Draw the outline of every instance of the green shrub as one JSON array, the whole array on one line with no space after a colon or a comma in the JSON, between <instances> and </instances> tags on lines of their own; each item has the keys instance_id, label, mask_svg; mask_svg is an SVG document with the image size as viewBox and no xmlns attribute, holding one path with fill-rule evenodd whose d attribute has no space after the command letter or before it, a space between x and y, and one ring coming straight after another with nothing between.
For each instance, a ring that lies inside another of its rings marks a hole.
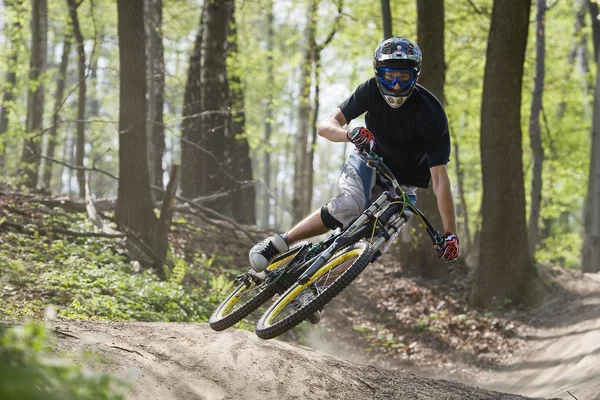
<instances>
[{"instance_id":1,"label":"green shrub","mask_svg":"<svg viewBox=\"0 0 600 400\"><path fill-rule=\"evenodd\" d=\"M181 322L206 321L218 303L223 299L231 285L230 281L207 276L202 285L192 287L183 280L190 269L182 257L173 257L174 268L168 271L168 281L162 281L151 271L136 272L112 239L90 238L81 238L71 241L56 239L26 237L15 234L5 234L0 249L0 282L8 292L0 304L0 316L6 320L21 320L26 317L41 318L46 307L53 305L61 318L133 321L176 321Z\"/></svg>"},{"instance_id":2,"label":"green shrub","mask_svg":"<svg viewBox=\"0 0 600 400\"><path fill-rule=\"evenodd\" d=\"M69 361L55 358L48 357L46 352L52 346L52 338L42 324L37 322L29 322L22 326L6 329L0 329L0 399L8 400L104 400L123 399L127 388L123 382L105 374L93 373Z\"/></svg>"},{"instance_id":3,"label":"green shrub","mask_svg":"<svg viewBox=\"0 0 600 400\"><path fill-rule=\"evenodd\" d=\"M580 234L575 232L568 233L564 233L557 236L548 237L543 243L537 251L536 257L539 262L556 264L568 268L574 268L579 266L582 246L582 238Z\"/></svg>"}]
</instances>

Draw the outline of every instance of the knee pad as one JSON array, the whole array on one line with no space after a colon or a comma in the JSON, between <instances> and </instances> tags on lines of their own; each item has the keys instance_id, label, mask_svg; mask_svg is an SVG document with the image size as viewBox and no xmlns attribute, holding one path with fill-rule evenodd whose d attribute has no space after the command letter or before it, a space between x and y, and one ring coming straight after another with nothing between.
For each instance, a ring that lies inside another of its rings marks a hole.
<instances>
[{"instance_id":1,"label":"knee pad","mask_svg":"<svg viewBox=\"0 0 600 400\"><path fill-rule=\"evenodd\" d=\"M363 212L365 205L365 201L362 194L357 196L351 192L345 191L334 198L324 207L327 211L321 211L322 219L324 214L326 218L331 218L330 221L335 220L339 225L335 227L346 227ZM324 218L324 224L326 222Z\"/></svg>"}]
</instances>

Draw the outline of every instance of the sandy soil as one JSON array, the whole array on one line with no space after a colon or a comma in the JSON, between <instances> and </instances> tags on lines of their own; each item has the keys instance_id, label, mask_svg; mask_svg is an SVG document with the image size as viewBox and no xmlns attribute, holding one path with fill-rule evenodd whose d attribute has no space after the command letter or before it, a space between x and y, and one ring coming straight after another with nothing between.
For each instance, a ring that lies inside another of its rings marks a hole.
<instances>
[{"instance_id":1,"label":"sandy soil","mask_svg":"<svg viewBox=\"0 0 600 400\"><path fill-rule=\"evenodd\" d=\"M353 286L330 306L330 311L321 323L328 328L325 332L311 331L306 340L311 346L325 353L362 364L369 363L382 367L399 371L410 371L419 375L456 381L502 392L536 397L585 400L600 400L600 274L583 274L579 271L551 268L545 270L543 279L554 286L542 303L533 309L514 312L511 317L523 327L524 331L517 334L518 347L511 350L512 356L501 361L475 363L463 354L439 354L436 358L429 351L427 360L410 361L396 356L392 353L375 354L368 351L368 345L357 332L351 330L351 320L340 318L331 318L332 311L342 314L340 310L352 303L355 307L360 293ZM326 342L324 338L333 336L339 340ZM438 364L432 364L430 358Z\"/></svg>"},{"instance_id":2,"label":"sandy soil","mask_svg":"<svg viewBox=\"0 0 600 400\"><path fill-rule=\"evenodd\" d=\"M526 339L530 345L525 358L501 371L490 371L481 375L479 385L491 389L533 396L548 397L557 397L563 399L600 400L600 274L585 274L580 278L565 282L569 291L562 296L558 296L540 308L540 327L531 332Z\"/></svg>"},{"instance_id":3,"label":"sandy soil","mask_svg":"<svg viewBox=\"0 0 600 400\"><path fill-rule=\"evenodd\" d=\"M525 399L520 396L503 394L448 381L425 378L416 375L390 371L369 366L355 364L335 358L305 347L289 344L278 340L262 341L249 331L233 330L217 333L204 324L162 323L109 323L68 321L53 323L58 339L58 352L71 355L89 352L100 354L109 361L95 365L93 368L113 373L131 382L132 390L129 399L233 400L238 399L258 400L317 399L379 400L390 399L441 399Z\"/></svg>"}]
</instances>

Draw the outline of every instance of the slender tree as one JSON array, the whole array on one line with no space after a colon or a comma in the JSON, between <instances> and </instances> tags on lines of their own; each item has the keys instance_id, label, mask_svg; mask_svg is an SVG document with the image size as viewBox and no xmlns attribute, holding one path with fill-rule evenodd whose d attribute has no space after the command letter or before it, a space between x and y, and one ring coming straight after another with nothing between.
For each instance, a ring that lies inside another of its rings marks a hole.
<instances>
[{"instance_id":1,"label":"slender tree","mask_svg":"<svg viewBox=\"0 0 600 400\"><path fill-rule=\"evenodd\" d=\"M460 122L459 135L456 136L453 145L454 161L458 187L457 185L458 196L460 200L457 209L457 215L458 217L462 216L464 220L459 235L461 242L461 250L463 257L468 252L473 250L471 239L471 235L469 227L469 216L465 194L464 171L460 161L460 138L465 136L463 134L465 130L466 120L465 115L461 115Z\"/></svg>"},{"instance_id":2,"label":"slender tree","mask_svg":"<svg viewBox=\"0 0 600 400\"><path fill-rule=\"evenodd\" d=\"M181 158L182 162L181 183L182 194L189 198L195 198L201 194L201 189L202 179L201 174L203 155L202 146L204 145L202 132L203 130L201 114L202 113L201 90L201 55L203 38L205 27L204 21L207 8L209 2L205 1L200 17L200 20L193 50L190 56L187 78L184 97L183 112L183 117L181 127Z\"/></svg>"},{"instance_id":3,"label":"slender tree","mask_svg":"<svg viewBox=\"0 0 600 400\"><path fill-rule=\"evenodd\" d=\"M71 22L76 43L78 58L78 90L77 127L75 155L75 165L81 168L77 170L77 178L80 198L85 198L85 171L83 170L85 154L85 122L86 100L86 92L87 88L86 79L86 59L84 41L81 31L77 12L77 8L82 3L75 0L67 0Z\"/></svg>"},{"instance_id":4,"label":"slender tree","mask_svg":"<svg viewBox=\"0 0 600 400\"><path fill-rule=\"evenodd\" d=\"M423 63L419 83L428 89L442 102L444 101L445 67L444 42L444 0L417 0L417 42L423 55ZM436 253L432 250L431 243L423 229L418 229L406 237L409 230L406 229L402 240L411 240L411 245L402 247L398 257L403 265L416 268L424 276L442 276L446 270L446 266L440 262ZM434 226L442 226L437 205L437 198L431 189L418 191L418 200L419 206L431 219ZM411 224L418 224L416 217Z\"/></svg>"},{"instance_id":5,"label":"slender tree","mask_svg":"<svg viewBox=\"0 0 600 400\"><path fill-rule=\"evenodd\" d=\"M267 91L265 109L264 142L263 141L264 151L263 161L264 167L263 173L264 187L262 193L262 202L261 225L268 228L271 214L271 209L270 205L271 201L271 149L270 142L272 131L273 109L273 97L274 69L273 54L274 48L273 46L274 32L273 1L271 0L269 3L267 18L267 27L266 42L267 60L266 64L267 74Z\"/></svg>"},{"instance_id":6,"label":"slender tree","mask_svg":"<svg viewBox=\"0 0 600 400\"><path fill-rule=\"evenodd\" d=\"M255 186L250 183L253 179L253 172L249 146L245 130L244 95L241 71L239 67L240 61L238 50L238 42L237 27L235 15L235 4L233 0L228 11L230 32L229 37L230 42L228 47L227 56L231 61L228 65L233 65L233 68L227 70L229 91L231 95L231 125L233 144L230 164L235 178L233 195L233 217L239 222L250 224L256 224L255 198L256 200Z\"/></svg>"},{"instance_id":7,"label":"slender tree","mask_svg":"<svg viewBox=\"0 0 600 400\"><path fill-rule=\"evenodd\" d=\"M39 171L43 120L45 92L43 77L46 70L47 58L47 45L48 15L47 0L32 0L31 37L31 49L29 79L28 106L27 111L26 130L27 136L24 141L24 146L21 160L24 183L28 188L35 188L37 184Z\"/></svg>"},{"instance_id":8,"label":"slender tree","mask_svg":"<svg viewBox=\"0 0 600 400\"><path fill-rule=\"evenodd\" d=\"M308 150L308 156L306 172L307 172L307 177L304 197L307 204L311 205L313 200L314 172L314 161L317 144L317 138L318 122L320 103L320 85L321 63L321 53L327 47L334 37L338 30L342 14L343 6L342 0L337 0L338 11L328 35L321 44L313 43L311 44L314 73L313 97L311 129L311 137L310 146Z\"/></svg>"},{"instance_id":9,"label":"slender tree","mask_svg":"<svg viewBox=\"0 0 600 400\"><path fill-rule=\"evenodd\" d=\"M9 124L9 114L14 99L17 76L18 62L21 49L22 31L21 16L24 12L23 7L24 0L10 1L5 1L6 11L13 10L14 20L7 28L6 32L10 45L7 55L7 69L3 87L2 100L0 104L0 140L5 140L4 135L7 132ZM0 151L0 171L3 170L5 165L6 143L2 143ZM10 15L6 12L5 15Z\"/></svg>"},{"instance_id":10,"label":"slender tree","mask_svg":"<svg viewBox=\"0 0 600 400\"><path fill-rule=\"evenodd\" d=\"M568 54L567 61L569 67L566 71L565 81L565 85L571 85L571 74L573 70L572 66L575 62L577 57L580 71L585 70L585 64L582 58L587 52L587 34L581 32L585 27L585 19L588 9L588 0L576 0L574 5L575 7L575 14L573 44ZM559 121L563 118L567 103L564 99L559 103L556 115L557 120ZM586 80L584 76L582 80Z\"/></svg>"},{"instance_id":11,"label":"slender tree","mask_svg":"<svg viewBox=\"0 0 600 400\"><path fill-rule=\"evenodd\" d=\"M152 184L163 189L164 184L163 179L163 161L165 149L165 133L163 117L165 81L165 69L164 48L162 30L162 19L163 7L162 0L146 0L147 16L146 23L147 27L146 31L148 36L147 40L148 96L148 126L147 130L148 136L149 152L148 154L151 180Z\"/></svg>"},{"instance_id":12,"label":"slender tree","mask_svg":"<svg viewBox=\"0 0 600 400\"><path fill-rule=\"evenodd\" d=\"M543 93L545 68L545 22L546 0L536 0L536 67L529 125L529 130L530 146L532 151L533 167L531 186L531 201L528 228L528 236L529 250L532 255L535 255L535 250L538 243L540 234L539 227L539 223L541 208L543 182L542 181L542 170L544 158L544 150L541 137L540 117L540 113L543 106L543 101L542 97Z\"/></svg>"},{"instance_id":13,"label":"slender tree","mask_svg":"<svg viewBox=\"0 0 600 400\"><path fill-rule=\"evenodd\" d=\"M313 190L308 185L308 168L313 166L308 166L308 135L309 131L311 110L310 97L310 91L312 83L312 77L314 52L313 48L315 41L317 12L320 0L310 0L307 11L306 22L306 26L304 35L305 45L302 58L300 80L300 96L298 104L298 123L294 163L295 170L294 177L294 194L292 203L293 213L293 222L296 223L305 217L310 211L311 206L306 197L307 190Z\"/></svg>"},{"instance_id":14,"label":"slender tree","mask_svg":"<svg viewBox=\"0 0 600 400\"><path fill-rule=\"evenodd\" d=\"M392 31L391 13L390 8L390 4L389 0L381 0L382 20L383 26L384 40L393 36Z\"/></svg>"},{"instance_id":15,"label":"slender tree","mask_svg":"<svg viewBox=\"0 0 600 400\"><path fill-rule=\"evenodd\" d=\"M56 81L57 85L54 97L54 111L52 117L52 123L48 135L48 141L46 153L47 157L54 158L54 155L57 142L57 136L58 126L60 122L60 110L63 103L69 57L71 50L71 44L72 38L70 34L65 36L63 46L61 60ZM48 189L50 188L53 166L53 162L48 162L45 166L42 179L43 187Z\"/></svg>"},{"instance_id":16,"label":"slender tree","mask_svg":"<svg viewBox=\"0 0 600 400\"><path fill-rule=\"evenodd\" d=\"M494 0L487 52L481 116L481 159L483 178L482 223L480 250L480 261L470 299L474 306L487 307L496 304L503 305L507 299L517 304L526 301L527 290L534 275L533 265L528 251L522 154L521 107L521 92L531 1L510 2Z\"/></svg>"},{"instance_id":17,"label":"slender tree","mask_svg":"<svg viewBox=\"0 0 600 400\"><path fill-rule=\"evenodd\" d=\"M599 6L597 1L591 0L585 0L587 3L591 18L592 31L594 54L594 59L597 60L600 56L599 52L600 46L600 20L598 19L599 15ZM585 11L585 7L582 7L584 11Z\"/></svg>"}]
</instances>

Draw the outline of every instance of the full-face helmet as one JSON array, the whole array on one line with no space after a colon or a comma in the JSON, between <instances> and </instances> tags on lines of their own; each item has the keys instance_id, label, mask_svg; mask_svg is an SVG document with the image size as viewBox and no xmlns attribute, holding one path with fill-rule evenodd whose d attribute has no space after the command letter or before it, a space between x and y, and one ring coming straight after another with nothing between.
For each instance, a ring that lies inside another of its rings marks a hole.
<instances>
[{"instance_id":1,"label":"full-face helmet","mask_svg":"<svg viewBox=\"0 0 600 400\"><path fill-rule=\"evenodd\" d=\"M411 41L401 37L393 37L384 40L378 45L374 53L374 58L373 65L379 90L383 97L390 106L394 108L398 108L403 104L413 91L418 79L421 70L422 56L421 52L417 45Z\"/></svg>"}]
</instances>

